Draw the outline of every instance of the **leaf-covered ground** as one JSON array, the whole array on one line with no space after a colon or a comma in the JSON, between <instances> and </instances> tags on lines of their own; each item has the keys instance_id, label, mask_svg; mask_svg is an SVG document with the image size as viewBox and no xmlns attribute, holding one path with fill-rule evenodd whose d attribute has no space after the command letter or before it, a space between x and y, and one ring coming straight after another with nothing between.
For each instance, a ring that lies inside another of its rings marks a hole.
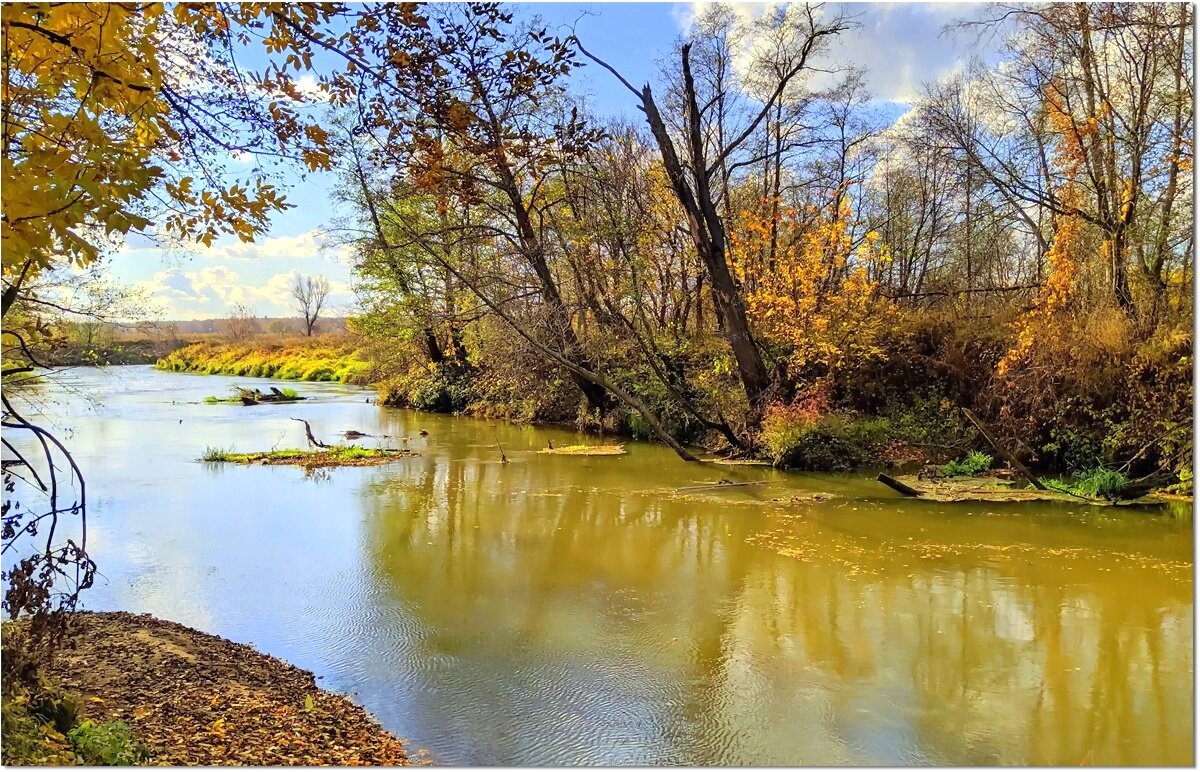
<instances>
[{"instance_id":1,"label":"leaf-covered ground","mask_svg":"<svg viewBox=\"0 0 1200 772\"><path fill-rule=\"evenodd\" d=\"M319 689L312 674L243 645L144 614L79 612L74 621L76 646L62 650L48 671L66 689L86 698L88 714L100 721L123 720L149 751L148 764L169 765L402 765L410 763L402 742L381 728L367 712L344 697Z\"/></svg>"}]
</instances>

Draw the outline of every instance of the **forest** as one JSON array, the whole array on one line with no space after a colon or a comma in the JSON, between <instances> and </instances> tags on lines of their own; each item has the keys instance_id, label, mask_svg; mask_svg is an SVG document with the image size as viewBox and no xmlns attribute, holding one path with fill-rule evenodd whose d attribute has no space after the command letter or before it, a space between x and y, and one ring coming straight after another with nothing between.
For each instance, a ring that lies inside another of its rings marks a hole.
<instances>
[{"instance_id":1,"label":"forest","mask_svg":"<svg viewBox=\"0 0 1200 772\"><path fill-rule=\"evenodd\" d=\"M651 84L632 84L580 40L538 27L534 18L495 6L429 7L415 21L396 9L331 11L351 32L317 32L296 22L273 22L270 41L338 56L343 67L320 73L336 117L316 135L341 179L338 195L350 215L330 225L352 248L362 311L350 324L387 405L566 424L660 440L688 459L695 444L804 469L848 469L879 457L897 461L958 455L981 442L958 410L972 408L1037 468L1080 474L1104 467L1190 484L1192 375L1192 48L1190 10L1178 5L997 6L944 34L987 36L995 51L939 83L927 84L921 100L894 122L865 89L863 71L826 55L831 41L859 23L826 7L781 6L750 22L721 5L706 10ZM568 82L576 68L620 81L644 123L594 118Z\"/></svg>"},{"instance_id":2,"label":"forest","mask_svg":"<svg viewBox=\"0 0 1200 772\"><path fill-rule=\"evenodd\" d=\"M1189 488L1192 450L1193 95L1190 9L1166 4L995 5L943 31L988 41L972 62L934 84L898 119L872 97L855 62L831 60L830 43L862 22L846 9L788 4L750 19L718 4L701 13L650 84L635 85L573 35L544 28L534 14L497 5L320 5L291 9L250 4L107 9L18 5L6 13L4 328L29 371L65 340L130 307L101 271L106 253L136 232L176 244L208 245L224 234L251 242L288 203L269 173L285 165L336 172L339 217L324 226L352 255L360 310L348 323L354 360L304 370L379 384L384 404L586 428L656 440L693 460L695 447L810 470L853 469L870 460L947 459L981 444L959 410L972 409L1028 464L1056 473L1087 474L1106 469ZM570 84L579 69L620 83L642 123L595 116ZM162 360L167 369L211 369L202 350L185 349ZM259 159L252 178L231 180L223 164L235 152ZM266 57L256 70L243 63L249 50Z\"/></svg>"}]
</instances>

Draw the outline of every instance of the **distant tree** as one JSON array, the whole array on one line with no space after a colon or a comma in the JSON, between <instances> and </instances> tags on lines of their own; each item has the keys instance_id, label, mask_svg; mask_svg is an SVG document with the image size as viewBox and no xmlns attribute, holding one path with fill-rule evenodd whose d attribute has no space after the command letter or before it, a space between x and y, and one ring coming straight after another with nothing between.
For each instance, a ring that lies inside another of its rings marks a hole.
<instances>
[{"instance_id":1,"label":"distant tree","mask_svg":"<svg viewBox=\"0 0 1200 772\"><path fill-rule=\"evenodd\" d=\"M328 280L325 276L309 277L297 275L290 291L304 320L306 335L311 337L331 288Z\"/></svg>"},{"instance_id":2,"label":"distant tree","mask_svg":"<svg viewBox=\"0 0 1200 772\"><path fill-rule=\"evenodd\" d=\"M267 328L271 334L282 335L290 333L294 330L293 325L290 320L284 319L273 319L268 323Z\"/></svg>"},{"instance_id":3,"label":"distant tree","mask_svg":"<svg viewBox=\"0 0 1200 772\"><path fill-rule=\"evenodd\" d=\"M231 340L236 341L255 336L261 331L259 321L248 307L239 303L234 306L224 323L225 333Z\"/></svg>"}]
</instances>

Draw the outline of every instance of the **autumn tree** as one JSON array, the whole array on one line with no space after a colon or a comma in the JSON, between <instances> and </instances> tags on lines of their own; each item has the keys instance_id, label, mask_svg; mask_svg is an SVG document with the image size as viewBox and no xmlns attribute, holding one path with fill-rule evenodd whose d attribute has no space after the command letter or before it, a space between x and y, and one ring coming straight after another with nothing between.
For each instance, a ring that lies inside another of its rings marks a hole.
<instances>
[{"instance_id":1,"label":"autumn tree","mask_svg":"<svg viewBox=\"0 0 1200 772\"><path fill-rule=\"evenodd\" d=\"M762 335L788 347L790 369L797 380L815 381L829 376L848 363L866 361L882 353L877 343L890 317L890 304L880 295L878 277L891 258L888 247L873 230L856 245L851 233L852 222L849 202L843 195L807 213L796 210L783 210L778 220L744 211L731 248L731 262L740 281L755 288L745 296L749 315ZM769 268L756 258L771 239L781 244Z\"/></svg>"},{"instance_id":2,"label":"autumn tree","mask_svg":"<svg viewBox=\"0 0 1200 772\"><path fill-rule=\"evenodd\" d=\"M312 170L330 167L323 129L300 116L306 97L297 86L293 74L311 63L311 31L346 14L335 5L280 6L265 4L164 4L10 3L0 8L0 45L2 49L3 197L0 221L3 332L28 361L4 368L9 378L39 364L27 343L40 323L38 278L58 267L87 268L131 232L208 245L224 234L249 242L266 229L270 215L289 206L264 169L273 163L297 162ZM61 611L73 608L79 592L91 583L94 567L86 553L84 484L65 446L34 421L27 420L6 393L4 403L6 484L23 475L26 483L19 494L9 485L4 502L4 550L41 533L43 546L5 564L7 612L35 616L29 652L46 654L64 629ZM260 70L239 65L238 58L256 44L274 58ZM244 154L257 160L255 170L243 175L228 173L228 159ZM25 432L45 451L41 456L25 455L9 439ZM63 517L75 517L79 533L59 543L65 529L55 527ZM41 509L29 505L41 495L49 502Z\"/></svg>"},{"instance_id":3,"label":"autumn tree","mask_svg":"<svg viewBox=\"0 0 1200 772\"><path fill-rule=\"evenodd\" d=\"M796 7L799 20L788 35L784 57L758 100L738 111L729 106L739 90L735 74L699 81L695 75L693 53L697 40L686 41L679 48L678 130L673 131L649 84L639 90L622 77L615 68L579 47L585 55L614 74L638 101L657 144L671 186L684 211L691 242L705 269L720 327L731 348L752 413L759 414L768 401L779 396L750 326L743 298L729 264L726 209L721 202L728 174L737 168L763 162L770 152L754 151L748 141L777 109L782 99L812 68L825 43L849 26L843 17L821 18L815 6ZM716 56L728 60L730 56L718 46ZM723 34L721 25L715 26L716 34Z\"/></svg>"},{"instance_id":4,"label":"autumn tree","mask_svg":"<svg viewBox=\"0 0 1200 772\"><path fill-rule=\"evenodd\" d=\"M291 295L304 320L306 335L311 337L318 320L331 289L328 279L324 276L308 277L297 274L290 288Z\"/></svg>"},{"instance_id":5,"label":"autumn tree","mask_svg":"<svg viewBox=\"0 0 1200 772\"><path fill-rule=\"evenodd\" d=\"M1095 265L1102 272L1109 298L1129 316L1137 316L1139 291L1130 277L1137 274L1150 318L1161 311L1169 271L1187 261L1191 249L1189 181L1192 158L1191 10L1188 6L1164 4L1074 3L1049 6L997 5L998 13L978 23L1006 36L1006 67L973 69L969 88L965 78L939 86L921 108L922 120L955 147L972 169L1010 203L1015 217L1040 235L1043 256L1051 246L1046 234L1060 218L1076 218L1101 241ZM1078 146L1078 183L1066 186L1071 169L1052 161L1063 145ZM1138 234L1155 234L1143 240Z\"/></svg>"}]
</instances>

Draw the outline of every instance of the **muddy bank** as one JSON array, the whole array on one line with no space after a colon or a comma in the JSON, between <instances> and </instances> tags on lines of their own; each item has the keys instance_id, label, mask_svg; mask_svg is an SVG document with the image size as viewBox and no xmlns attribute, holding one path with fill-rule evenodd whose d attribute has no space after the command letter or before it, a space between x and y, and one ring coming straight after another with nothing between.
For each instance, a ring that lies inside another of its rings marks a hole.
<instances>
[{"instance_id":1,"label":"muddy bank","mask_svg":"<svg viewBox=\"0 0 1200 772\"><path fill-rule=\"evenodd\" d=\"M75 647L64 649L47 672L67 690L81 696L90 717L98 721L123 721L149 752L147 763L163 765L402 765L410 763L402 742L381 728L367 712L344 697L318 688L313 674L251 648L168 621L122 612L81 612L74 617Z\"/></svg>"}]
</instances>

